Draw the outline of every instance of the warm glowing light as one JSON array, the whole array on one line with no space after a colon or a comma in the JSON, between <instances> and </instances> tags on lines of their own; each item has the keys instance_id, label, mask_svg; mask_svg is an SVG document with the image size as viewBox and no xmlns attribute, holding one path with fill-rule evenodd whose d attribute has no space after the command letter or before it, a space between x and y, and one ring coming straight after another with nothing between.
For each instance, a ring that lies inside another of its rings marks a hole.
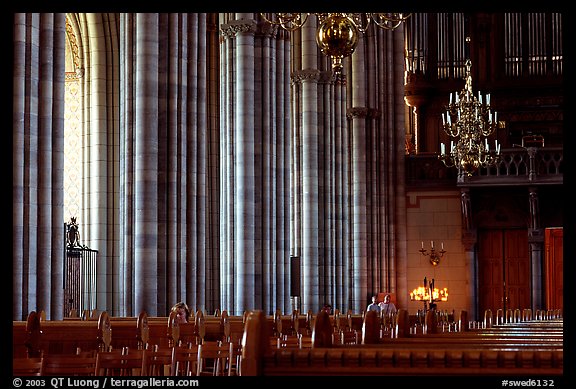
<instances>
[{"instance_id":1,"label":"warm glowing light","mask_svg":"<svg viewBox=\"0 0 576 389\"><path fill-rule=\"evenodd\" d=\"M410 293L410 297L411 301L428 301L432 302L437 301L442 301L444 302L448 300L448 292L447 288L440 289L436 288L432 289L432 294L430 294L431 288L427 288L420 286L415 289Z\"/></svg>"}]
</instances>

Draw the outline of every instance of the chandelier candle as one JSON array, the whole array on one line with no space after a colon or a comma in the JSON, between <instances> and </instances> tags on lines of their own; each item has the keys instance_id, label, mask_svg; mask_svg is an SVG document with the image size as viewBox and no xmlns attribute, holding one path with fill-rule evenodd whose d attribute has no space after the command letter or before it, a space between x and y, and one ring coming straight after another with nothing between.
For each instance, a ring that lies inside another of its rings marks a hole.
<instances>
[{"instance_id":1,"label":"chandelier candle","mask_svg":"<svg viewBox=\"0 0 576 389\"><path fill-rule=\"evenodd\" d=\"M475 96L472 90L471 59L466 59L466 74L465 87L459 92L449 94L449 103L446 110L442 115L443 128L446 134L452 138L449 153L446 153L446 146L441 142L439 159L448 167L457 167L460 182L465 177L471 176L481 167L495 166L499 162L500 146L495 139L495 148L492 152L489 147L487 138L494 133L497 127L497 112L492 113L490 102L490 93L485 94L485 99L480 91Z\"/></svg>"}]
</instances>

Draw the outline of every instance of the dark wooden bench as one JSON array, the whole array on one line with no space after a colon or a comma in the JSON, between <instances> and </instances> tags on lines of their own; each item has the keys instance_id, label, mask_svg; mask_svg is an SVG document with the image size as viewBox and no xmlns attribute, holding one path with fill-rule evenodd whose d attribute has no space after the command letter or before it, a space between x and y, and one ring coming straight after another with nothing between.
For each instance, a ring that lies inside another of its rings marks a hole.
<instances>
[{"instance_id":1,"label":"dark wooden bench","mask_svg":"<svg viewBox=\"0 0 576 389\"><path fill-rule=\"evenodd\" d=\"M466 333L450 333L416 337L401 337L385 343L374 341L375 331L379 324L374 314L366 313L363 325L363 341L367 344L357 345L341 345L337 346L332 344L333 323L325 312L320 312L316 318L312 338L312 347L308 349L293 348L277 349L270 348L269 338L270 334L265 315L261 312L253 311L247 319L241 369L242 375L508 375L512 376L535 375L561 375L563 371L563 349L556 339L546 342L545 337L541 342L520 346L520 342L514 344L514 335L500 342L496 341L489 346L484 346L488 336L482 338L482 334Z\"/></svg>"},{"instance_id":2,"label":"dark wooden bench","mask_svg":"<svg viewBox=\"0 0 576 389\"><path fill-rule=\"evenodd\" d=\"M38 313L34 311L29 313L25 326L20 322L13 322L13 357L22 356L24 350L27 357L40 357L42 353L58 354L63 353L76 353L77 349L88 350L101 350L106 349L110 346L111 338L111 328L110 319L106 312L101 313L98 320L76 321L65 320L57 321L41 321Z\"/></svg>"},{"instance_id":3,"label":"dark wooden bench","mask_svg":"<svg viewBox=\"0 0 576 389\"><path fill-rule=\"evenodd\" d=\"M28 334L26 330L26 321L13 321L12 338L12 346L13 350L12 352L13 358L24 358L28 357L28 349L26 345Z\"/></svg>"}]
</instances>

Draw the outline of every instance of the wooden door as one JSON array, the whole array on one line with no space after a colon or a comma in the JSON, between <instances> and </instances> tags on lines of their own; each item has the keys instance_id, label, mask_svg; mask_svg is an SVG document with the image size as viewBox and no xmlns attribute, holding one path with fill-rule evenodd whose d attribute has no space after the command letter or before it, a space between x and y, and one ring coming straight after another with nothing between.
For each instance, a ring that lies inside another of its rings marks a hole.
<instances>
[{"instance_id":1,"label":"wooden door","mask_svg":"<svg viewBox=\"0 0 576 389\"><path fill-rule=\"evenodd\" d=\"M490 230L479 232L478 247L478 271L479 277L478 282L479 312L483 313L486 309L490 308L494 314L497 309L503 309L504 305L504 284L503 253L502 249L503 235L503 230Z\"/></svg>"},{"instance_id":2,"label":"wooden door","mask_svg":"<svg viewBox=\"0 0 576 389\"><path fill-rule=\"evenodd\" d=\"M478 267L479 275L478 292L480 313L490 308L494 314L497 309L522 309L531 307L530 284L530 266L527 231L523 229L498 230L484 230L479 232L478 249Z\"/></svg>"},{"instance_id":3,"label":"wooden door","mask_svg":"<svg viewBox=\"0 0 576 389\"><path fill-rule=\"evenodd\" d=\"M545 231L545 272L546 282L545 286L546 304L546 309L563 309L563 228L547 228Z\"/></svg>"},{"instance_id":4,"label":"wooden door","mask_svg":"<svg viewBox=\"0 0 576 389\"><path fill-rule=\"evenodd\" d=\"M531 289L530 291L531 278L529 248L527 230L509 230L504 232L504 269L505 295L507 298L506 308L517 309L531 308Z\"/></svg>"}]
</instances>

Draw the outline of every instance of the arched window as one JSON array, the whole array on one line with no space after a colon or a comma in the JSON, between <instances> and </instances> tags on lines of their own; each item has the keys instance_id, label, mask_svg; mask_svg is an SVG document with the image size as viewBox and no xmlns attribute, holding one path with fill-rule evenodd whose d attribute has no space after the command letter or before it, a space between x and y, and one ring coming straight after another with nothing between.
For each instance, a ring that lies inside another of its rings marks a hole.
<instances>
[{"instance_id":1,"label":"arched window","mask_svg":"<svg viewBox=\"0 0 576 389\"><path fill-rule=\"evenodd\" d=\"M76 217L80 216L81 204L82 164L82 100L80 80L82 73L79 61L79 54L76 34L68 18L66 18L65 72L64 137L64 222L67 221L72 217Z\"/></svg>"}]
</instances>

